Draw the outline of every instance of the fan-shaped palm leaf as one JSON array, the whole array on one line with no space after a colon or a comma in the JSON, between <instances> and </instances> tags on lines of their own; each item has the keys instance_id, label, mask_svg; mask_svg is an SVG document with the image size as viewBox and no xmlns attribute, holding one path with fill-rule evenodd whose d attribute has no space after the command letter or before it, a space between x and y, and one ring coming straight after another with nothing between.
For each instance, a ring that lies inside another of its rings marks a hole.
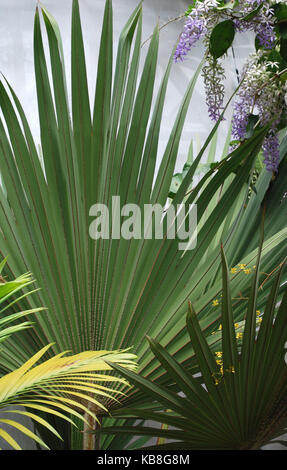
<instances>
[{"instance_id":1,"label":"fan-shaped palm leaf","mask_svg":"<svg viewBox=\"0 0 287 470\"><path fill-rule=\"evenodd\" d=\"M263 314L258 317L258 311L256 306L258 291L258 277L261 252L261 248L251 289L244 328L240 330L234 322L228 270L225 256L222 250L223 295L222 300L222 338L220 350L215 353L209 346L201 329L196 315L191 306L187 318L187 328L190 335L191 345L199 365L201 376L196 378L191 374L169 354L167 350L149 338L152 351L182 394L176 393L131 372L125 371L120 367L112 366L148 395L155 407L119 410L115 417L135 417L167 424L170 428L164 429L141 427L113 427L101 429L105 433L129 433L134 435L155 436L170 439L175 442L158 446L158 448L177 449L258 449L286 432L287 414L287 365L284 361L284 348L287 338L287 291L285 286L285 293L279 308L277 304L282 272L285 267L283 263L271 290ZM281 444L286 445L286 441L282 440Z\"/></svg>"}]
</instances>

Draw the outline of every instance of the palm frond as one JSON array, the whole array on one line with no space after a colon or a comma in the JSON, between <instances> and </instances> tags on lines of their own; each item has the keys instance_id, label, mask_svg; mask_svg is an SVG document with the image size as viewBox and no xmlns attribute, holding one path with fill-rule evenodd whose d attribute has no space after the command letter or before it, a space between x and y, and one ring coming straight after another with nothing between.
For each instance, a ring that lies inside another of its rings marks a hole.
<instances>
[{"instance_id":1,"label":"palm frond","mask_svg":"<svg viewBox=\"0 0 287 470\"><path fill-rule=\"evenodd\" d=\"M61 438L55 428L45 419L39 416L39 412L44 412L48 415L54 415L74 424L69 415L71 414L85 421L87 414L97 421L97 411L103 409L107 412L106 408L101 402L101 397L108 397L113 400L117 400L114 388L100 385L104 381L112 386L116 383L127 384L125 380L104 374L112 369L107 362L120 364L126 368L135 369L134 355L125 351L89 351L74 355L59 354L37 365L36 364L45 354L52 345L48 345L36 354L16 370L0 378L0 409L2 413L0 423L9 427L15 428L46 448L48 447L39 436L18 421L9 418L9 414L25 416L51 431L56 437ZM19 450L20 446L12 436L5 429L1 429L0 436L15 449ZM88 402L93 404L93 411L87 406ZM13 405L13 409L5 409L9 405ZM7 418L3 416L7 413Z\"/></svg>"},{"instance_id":2,"label":"palm frond","mask_svg":"<svg viewBox=\"0 0 287 470\"><path fill-rule=\"evenodd\" d=\"M9 338L13 334L32 327L33 322L27 321L20 323L18 321L20 318L43 311L45 308L36 308L14 313L7 313L18 303L32 294L36 292L35 288L33 291L29 290L20 296L19 296L18 292L32 285L34 281L31 274L28 273L21 275L13 281L8 281L3 277L0 278L0 343ZM5 258L0 265L0 275L4 268L7 261ZM17 322L15 324L7 327L8 324Z\"/></svg>"},{"instance_id":3,"label":"palm frond","mask_svg":"<svg viewBox=\"0 0 287 470\"><path fill-rule=\"evenodd\" d=\"M257 266L249 297L249 303L242 333L238 334L238 326L234 322L228 267L225 255L222 249L222 336L221 345L214 354L203 333L197 316L191 306L187 318L187 329L191 340L190 347L195 353L201 374L200 379L196 378L171 356L169 352L154 340L149 339L151 349L169 376L172 382L177 384L177 390L182 391L180 395L167 387L160 386L130 371L123 371L122 367L112 366L150 398L150 407L120 409L114 412L115 417L137 418L168 424L168 429L151 428L143 426L113 426L101 429L103 433L123 433L141 436L156 436L173 440L172 448L181 449L259 449L285 432L287 419L286 407L287 393L287 365L284 361L284 348L287 337L286 311L287 303L287 290L284 286L285 293L279 307L277 300L284 267L283 263L271 290L263 314L258 317L257 312L256 299L258 291L258 277L262 247L262 242L258 255ZM168 444L163 447L159 446L153 448L171 448Z\"/></svg>"}]
</instances>

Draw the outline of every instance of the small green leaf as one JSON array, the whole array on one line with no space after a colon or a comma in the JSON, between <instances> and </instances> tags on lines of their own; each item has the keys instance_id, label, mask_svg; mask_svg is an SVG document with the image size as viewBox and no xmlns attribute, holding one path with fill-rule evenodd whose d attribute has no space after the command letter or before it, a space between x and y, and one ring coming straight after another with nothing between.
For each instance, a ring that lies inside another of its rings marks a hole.
<instances>
[{"instance_id":1,"label":"small green leaf","mask_svg":"<svg viewBox=\"0 0 287 470\"><path fill-rule=\"evenodd\" d=\"M264 152L260 151L256 159L255 164L255 170L260 173L264 166L263 163L264 158L263 153Z\"/></svg>"},{"instance_id":2,"label":"small green leaf","mask_svg":"<svg viewBox=\"0 0 287 470\"><path fill-rule=\"evenodd\" d=\"M278 130L281 130L286 128L287 126L287 120L286 111L285 113L283 112L281 116L280 122L279 123L277 127Z\"/></svg>"},{"instance_id":3,"label":"small green leaf","mask_svg":"<svg viewBox=\"0 0 287 470\"><path fill-rule=\"evenodd\" d=\"M254 132L254 128L257 122L258 122L259 116L251 114L250 114L248 118L248 123L246 127L246 131L245 138L251 138Z\"/></svg>"},{"instance_id":4,"label":"small green leaf","mask_svg":"<svg viewBox=\"0 0 287 470\"><path fill-rule=\"evenodd\" d=\"M240 142L240 140L233 140L231 141L230 142L230 146L234 146L239 144Z\"/></svg>"},{"instance_id":5,"label":"small green leaf","mask_svg":"<svg viewBox=\"0 0 287 470\"><path fill-rule=\"evenodd\" d=\"M274 11L274 14L278 21L279 22L284 21L282 22L287 21L287 5L285 5L282 3L278 3L272 6L272 7Z\"/></svg>"},{"instance_id":6,"label":"small green leaf","mask_svg":"<svg viewBox=\"0 0 287 470\"><path fill-rule=\"evenodd\" d=\"M232 20L225 20L216 25L211 34L209 48L211 55L216 59L220 57L225 54L228 49L232 44L235 34L235 29L234 24Z\"/></svg>"},{"instance_id":7,"label":"small green leaf","mask_svg":"<svg viewBox=\"0 0 287 470\"><path fill-rule=\"evenodd\" d=\"M181 184L183 179L183 175L180 173L178 173L174 175L172 179L171 184L170 190L168 196L171 198L175 197L174 196L177 192Z\"/></svg>"},{"instance_id":8,"label":"small green leaf","mask_svg":"<svg viewBox=\"0 0 287 470\"><path fill-rule=\"evenodd\" d=\"M281 38L287 39L287 21L285 22L280 23L277 25L278 31L278 32Z\"/></svg>"},{"instance_id":9,"label":"small green leaf","mask_svg":"<svg viewBox=\"0 0 287 470\"><path fill-rule=\"evenodd\" d=\"M285 38L281 38L280 43L280 54L285 61L287 61L287 39Z\"/></svg>"},{"instance_id":10,"label":"small green leaf","mask_svg":"<svg viewBox=\"0 0 287 470\"><path fill-rule=\"evenodd\" d=\"M182 182L189 170L191 166L189 163L185 163L183 167L182 173L178 173L174 174L172 179L171 184L170 190L169 192L168 197L173 199L179 188Z\"/></svg>"},{"instance_id":11,"label":"small green leaf","mask_svg":"<svg viewBox=\"0 0 287 470\"><path fill-rule=\"evenodd\" d=\"M287 5L281 3L277 3L279 4L273 5L274 14L277 20L276 28L281 38L287 38Z\"/></svg>"},{"instance_id":12,"label":"small green leaf","mask_svg":"<svg viewBox=\"0 0 287 470\"><path fill-rule=\"evenodd\" d=\"M253 18L257 16L263 5L263 3L261 3L258 7L249 13L244 17L242 19L243 21L247 21L247 22L252 20Z\"/></svg>"},{"instance_id":13,"label":"small green leaf","mask_svg":"<svg viewBox=\"0 0 287 470\"><path fill-rule=\"evenodd\" d=\"M232 9L236 6L237 6L239 2L237 1L239 0L231 0L227 3L223 2L225 1L220 2L221 7L220 5L217 9L218 10L222 11L220 10Z\"/></svg>"}]
</instances>

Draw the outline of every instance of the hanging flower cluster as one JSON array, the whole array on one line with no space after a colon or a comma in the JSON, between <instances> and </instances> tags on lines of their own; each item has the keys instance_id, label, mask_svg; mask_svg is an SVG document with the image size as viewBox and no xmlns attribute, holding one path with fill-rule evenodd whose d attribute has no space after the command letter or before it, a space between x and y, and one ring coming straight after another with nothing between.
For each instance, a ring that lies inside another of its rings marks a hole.
<instances>
[{"instance_id":1,"label":"hanging flower cluster","mask_svg":"<svg viewBox=\"0 0 287 470\"><path fill-rule=\"evenodd\" d=\"M207 54L205 65L202 70L206 94L206 101L210 118L214 121L218 120L223 109L224 94L224 90L223 79L225 79L225 71L222 65L211 56L211 54Z\"/></svg>"},{"instance_id":2,"label":"hanging flower cluster","mask_svg":"<svg viewBox=\"0 0 287 470\"><path fill-rule=\"evenodd\" d=\"M252 31L255 35L255 44L256 52L251 55L241 74L241 84L235 100L232 128L232 136L236 145L246 138L251 126L268 125L270 129L263 144L264 162L268 171L276 172L279 164L279 141L278 134L282 121L286 120L287 110L285 101L287 72L287 1L259 0L195 0L186 13L186 22L178 43L174 58L176 62L184 60L187 54L196 43L202 38L206 49L206 62L202 72L205 86L207 106L210 118L215 121L219 119L223 109L225 71L219 59L232 47L234 37L236 32Z\"/></svg>"},{"instance_id":3,"label":"hanging flower cluster","mask_svg":"<svg viewBox=\"0 0 287 470\"><path fill-rule=\"evenodd\" d=\"M286 111L284 96L286 92L286 83L282 83L277 75L280 73L278 62L272 62L264 59L264 51L260 50L256 53L252 54L249 61L243 72L243 79L237 95L234 107L234 115L232 125L232 135L235 140L242 141L245 137L247 128L252 118L264 125L270 124L271 128L266 137L263 144L264 162L268 171L276 172L279 164L279 146L278 129L281 119Z\"/></svg>"},{"instance_id":4,"label":"hanging flower cluster","mask_svg":"<svg viewBox=\"0 0 287 470\"><path fill-rule=\"evenodd\" d=\"M174 59L176 62L183 61L185 57L194 45L213 28L219 19L217 8L219 4L217 0L205 0L203 1L199 1L187 10L187 17L182 34L181 34L175 54Z\"/></svg>"}]
</instances>

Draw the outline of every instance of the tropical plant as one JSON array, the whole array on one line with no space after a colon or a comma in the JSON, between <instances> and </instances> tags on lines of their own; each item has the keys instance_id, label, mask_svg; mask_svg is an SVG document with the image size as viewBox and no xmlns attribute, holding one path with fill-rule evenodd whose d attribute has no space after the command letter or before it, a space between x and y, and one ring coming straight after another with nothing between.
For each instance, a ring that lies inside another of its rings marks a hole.
<instances>
[{"instance_id":1,"label":"tropical plant","mask_svg":"<svg viewBox=\"0 0 287 470\"><path fill-rule=\"evenodd\" d=\"M263 172L258 179L255 190L249 198L250 180L257 156L268 128L260 127L234 151L228 155L228 143L223 156L196 184L194 176L208 145L212 143L221 119L217 123L198 154L192 160L188 170L172 201L175 208L184 201L186 205L197 203L198 232L196 249L183 252L178 249L178 240L167 238L166 216L163 220L163 239L93 239L89 237L89 210L94 203L104 203L112 214L113 195L120 196L121 204L136 203L143 212L144 204L165 204L169 194L182 131L200 68L189 83L176 117L158 171L156 171L159 136L173 53L170 57L154 102L159 29L155 28L142 70L139 66L141 54L142 6L137 7L123 28L119 41L115 67L113 61L112 0L106 1L99 55L97 79L93 113L90 103L78 1L74 0L72 14L72 86L71 90L72 110L70 114L60 31L53 17L41 6L48 38L52 85L49 79L38 8L35 15L34 36L34 58L42 145L38 152L22 107L11 86L4 79L0 86L0 101L4 122L0 121L0 144L2 185L0 189L0 240L3 257L10 254L6 272L18 275L25 270L33 272L41 289L24 309L47 306L49 314L35 317L35 332L23 331L21 345L11 338L5 342L5 355L1 367L7 371L21 365L24 353L27 359L48 343L55 342L47 354L69 349L76 353L86 350L135 348L143 374L162 382L171 380L158 365L144 339L144 334L150 334L182 362L188 359L188 340L184 325L187 299L194 303L206 335L216 330L220 321L220 312L211 304L221 291L221 280L218 241L222 240L231 266L241 263L253 267L258 242L253 247L245 235L252 232L266 194L282 199L284 180L281 170L270 188L271 175ZM267 207L268 228L262 254L263 271L269 275L282 262L287 231L284 212L277 213L276 224L269 223L274 213ZM245 295L249 277L239 271L234 274L233 293ZM122 386L118 389L127 393L120 402L144 401L145 397ZM108 436L100 442L101 448L118 448L117 440ZM239 322L244 316L244 301L239 301L234 314ZM286 139L282 141L281 164L285 169ZM107 397L102 403L110 410L114 405ZM264 302L265 290L260 295L260 302ZM271 275L266 278L266 287L272 279Z\"/></svg>"},{"instance_id":2,"label":"tropical plant","mask_svg":"<svg viewBox=\"0 0 287 470\"><path fill-rule=\"evenodd\" d=\"M32 309L14 313L9 315L3 316L4 313L8 311L21 300L34 293L35 291L27 290L29 291L19 297L15 297L15 295L18 291L28 287L34 282L31 275L28 273L20 276L14 280L8 282L1 274L8 259L4 259L0 264L0 343L9 338L13 334L32 327L33 323L31 321L27 321L20 323L19 322L15 323L19 319L43 310L43 308ZM13 300L10 298L13 296ZM12 326L6 326L12 324Z\"/></svg>"},{"instance_id":3,"label":"tropical plant","mask_svg":"<svg viewBox=\"0 0 287 470\"><path fill-rule=\"evenodd\" d=\"M120 383L127 385L127 382L114 376L102 373L112 370L107 361L121 364L125 367L131 368L135 367L134 360L135 356L124 351L88 351L73 355L68 355L61 353L37 365L36 364L52 346L52 343L42 349L21 366L12 372L0 378L0 408L1 412L0 423L0 436L16 450L22 449L17 442L7 430L3 429L3 425L14 428L23 433L45 448L49 448L40 437L14 418L15 415L27 417L49 430L58 438L62 439L57 430L45 419L39 416L39 412L58 417L75 426L77 426L69 416L72 415L85 423L86 427L85 445L88 448L92 439L88 433L91 423L98 420L97 415L99 410L109 411L101 402L101 397L106 397L115 401L113 385ZM109 384L109 387L102 385L103 382ZM8 415L13 414L13 419Z\"/></svg>"},{"instance_id":4,"label":"tropical plant","mask_svg":"<svg viewBox=\"0 0 287 470\"><path fill-rule=\"evenodd\" d=\"M156 427L130 426L103 428L101 432L108 433L140 435L150 437L155 436L171 440L154 448L165 449L258 449L275 439L286 447L286 441L279 439L287 431L287 366L284 348L287 338L287 290L284 286L285 293L279 308L277 303L282 271L285 266L283 262L270 292L262 315L258 316L257 304L261 250L260 250L252 283L245 320L242 325L234 324L233 301L230 288L229 271L223 249L222 251L222 276L223 280L222 299L222 337L219 350L215 352L208 344L200 326L197 316L190 304L187 318L187 327L190 337L190 353L195 355L201 373L199 377L194 377L157 342L148 337L150 348L170 377L172 383L176 383L178 388L183 393L179 394L168 387L163 387L143 377L117 366L112 366L137 387L150 397L150 406L136 409L121 409L113 415L126 418L137 418L167 425L165 429Z\"/></svg>"},{"instance_id":5,"label":"tropical plant","mask_svg":"<svg viewBox=\"0 0 287 470\"><path fill-rule=\"evenodd\" d=\"M48 448L44 441L31 430L21 423L21 416L25 416L44 427L58 438L62 439L58 432L47 420L42 418L39 414L43 413L61 418L72 425L76 425L70 417L72 415L85 423L88 431L90 422L98 419L96 415L99 409L108 410L100 403L101 397L108 397L116 400L112 386L119 383L127 385L126 381L105 373L111 369L106 361L115 362L129 368L135 368L134 355L123 351L89 351L74 355L69 355L62 353L36 365L53 345L51 344L43 348L21 366L12 372L0 377L0 437L14 449L21 450L20 446L10 432L11 428L24 434L43 447ZM13 334L32 326L32 322L23 322L9 327L5 326L33 313L40 312L41 308L3 316L4 312L8 313L12 306L35 291L28 291L20 297L14 296L20 289L27 288L33 281L31 275L27 274L12 281L6 281L2 277L0 283L0 306L4 305L0 311L0 339L1 343ZM0 274L5 264L5 259L0 266ZM92 437L86 433L87 444ZM109 388L101 384L104 382L110 384ZM84 419L84 413L88 416L89 420ZM20 421L16 420L14 416L20 417Z\"/></svg>"}]
</instances>

